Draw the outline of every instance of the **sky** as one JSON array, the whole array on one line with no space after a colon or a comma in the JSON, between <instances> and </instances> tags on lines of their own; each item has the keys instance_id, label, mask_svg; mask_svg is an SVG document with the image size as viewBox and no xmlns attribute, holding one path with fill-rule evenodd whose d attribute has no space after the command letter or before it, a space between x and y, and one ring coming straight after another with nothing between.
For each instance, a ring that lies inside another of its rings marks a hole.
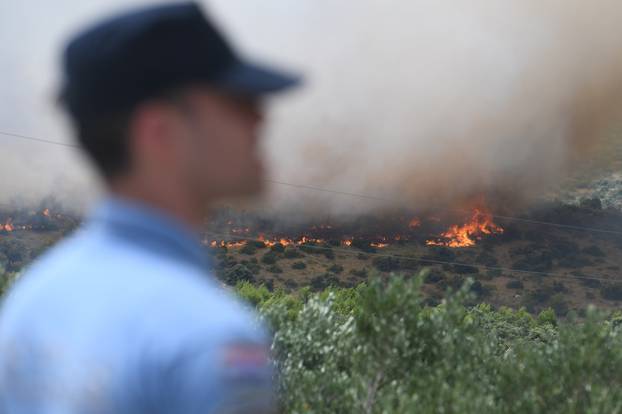
<instances>
[{"instance_id":1,"label":"sky","mask_svg":"<svg viewBox=\"0 0 622 414\"><path fill-rule=\"evenodd\" d=\"M272 103L264 151L269 162L271 179L381 197L414 209L465 202L475 196L504 192L514 198L528 200L559 180L576 157L589 157L588 149L618 117L622 95L622 51L617 42L622 34L622 5L616 0L351 0L214 0L201 3L245 55L304 73L305 87ZM148 2L109 0L58 0L53 2L4 0L0 5L0 97L5 105L0 113L0 131L64 142L73 142L66 120L52 102L59 80L59 58L64 42L73 32L108 14ZM97 191L97 182L79 151L1 136L0 203L18 200L35 201L51 194L75 206L89 205ZM262 201L262 206L278 214L294 210L311 215L315 213L348 214L366 213L384 207L357 199L275 186Z\"/></svg>"}]
</instances>

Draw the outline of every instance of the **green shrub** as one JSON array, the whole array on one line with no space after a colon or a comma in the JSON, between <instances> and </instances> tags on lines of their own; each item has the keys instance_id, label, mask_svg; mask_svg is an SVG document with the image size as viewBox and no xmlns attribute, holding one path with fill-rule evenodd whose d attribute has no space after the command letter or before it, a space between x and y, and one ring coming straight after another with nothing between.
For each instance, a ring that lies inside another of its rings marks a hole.
<instances>
[{"instance_id":1,"label":"green shrub","mask_svg":"<svg viewBox=\"0 0 622 414\"><path fill-rule=\"evenodd\" d=\"M242 264L237 264L226 270L224 278L226 283L230 285L236 285L241 282L254 282L255 278L253 274L247 267Z\"/></svg>"},{"instance_id":2,"label":"green shrub","mask_svg":"<svg viewBox=\"0 0 622 414\"><path fill-rule=\"evenodd\" d=\"M261 294L251 295L266 320L275 331L273 346L279 377L280 397L284 412L301 413L428 413L445 412L468 413L554 413L619 412L622 396L622 317L606 320L590 309L581 323L559 323L552 309L545 309L536 319L524 310L515 311L505 308L494 311L489 305L465 306L473 297L471 281L436 307L428 307L420 291L420 278L410 279L390 278L388 282L378 280L352 288L327 288L315 294L297 292L292 294L275 293L270 299Z\"/></svg>"}]
</instances>

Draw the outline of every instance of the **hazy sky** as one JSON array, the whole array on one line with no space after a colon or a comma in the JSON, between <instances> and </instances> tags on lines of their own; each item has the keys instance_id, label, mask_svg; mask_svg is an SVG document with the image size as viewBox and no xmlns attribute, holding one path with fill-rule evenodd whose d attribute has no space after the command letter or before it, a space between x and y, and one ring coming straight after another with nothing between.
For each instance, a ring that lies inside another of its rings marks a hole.
<instances>
[{"instance_id":1,"label":"hazy sky","mask_svg":"<svg viewBox=\"0 0 622 414\"><path fill-rule=\"evenodd\" d=\"M212 0L207 7L243 51L250 55L302 71L307 76L306 88L277 102L272 113L266 148L274 179L387 197L416 208L434 202L445 203L500 189L512 194L532 193L558 179L571 154L596 138L600 127L608 122L622 100L622 51L618 44L622 30L622 4L615 0L223 0ZM80 27L115 10L142 3L114 0L58 0L53 2L4 0L0 4L0 96L4 105L0 115L0 130L65 142L71 136L52 103L58 77L58 59L64 39ZM0 166L0 202L20 197L35 198L52 193L76 203L85 199L92 182L77 151L0 136L3 157ZM352 212L369 210L375 207L355 199L275 188L266 204L277 212L295 205L324 212Z\"/></svg>"},{"instance_id":2,"label":"hazy sky","mask_svg":"<svg viewBox=\"0 0 622 414\"><path fill-rule=\"evenodd\" d=\"M64 118L53 102L59 79L59 57L66 39L84 25L103 16L129 7L159 2L108 0L94 0L20 1L9 0L0 2L0 97L4 106L0 114L0 131L26 135L62 142L71 142L71 135ZM78 200L82 198L84 187L92 187L92 180L78 151L16 139L0 135L0 150L3 155L0 165L0 202L18 198L35 199L54 192L62 198L68 196ZM283 36L273 35L281 30L273 24L264 24L260 31L251 29L267 18L282 21L284 30L294 31L296 24L286 27L287 22L294 22L292 15L304 12L303 8L295 6L296 2L279 1L218 0L210 2L208 9L216 14L222 26L244 28L235 31L235 40L244 45L252 43L263 50L262 56L279 57L279 43L269 47L263 43L260 33L277 40Z\"/></svg>"}]
</instances>

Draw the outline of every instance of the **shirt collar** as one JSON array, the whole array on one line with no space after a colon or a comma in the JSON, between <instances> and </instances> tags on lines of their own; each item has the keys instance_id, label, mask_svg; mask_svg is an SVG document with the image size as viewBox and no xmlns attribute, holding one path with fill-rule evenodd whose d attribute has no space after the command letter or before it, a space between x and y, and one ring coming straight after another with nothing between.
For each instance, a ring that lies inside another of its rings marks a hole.
<instances>
[{"instance_id":1,"label":"shirt collar","mask_svg":"<svg viewBox=\"0 0 622 414\"><path fill-rule=\"evenodd\" d=\"M208 263L207 256L203 248L198 234L175 218L155 208L136 201L117 197L109 196L94 209L90 216L90 221L97 224L101 224L117 236L157 253L172 256L179 260L199 266L206 270Z\"/></svg>"}]
</instances>

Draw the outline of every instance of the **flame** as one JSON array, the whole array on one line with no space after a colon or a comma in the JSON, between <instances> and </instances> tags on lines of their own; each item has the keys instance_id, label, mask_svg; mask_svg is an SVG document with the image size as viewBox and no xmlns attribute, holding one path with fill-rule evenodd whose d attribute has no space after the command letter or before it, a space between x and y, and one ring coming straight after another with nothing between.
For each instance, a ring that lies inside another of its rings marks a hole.
<instances>
[{"instance_id":1,"label":"flame","mask_svg":"<svg viewBox=\"0 0 622 414\"><path fill-rule=\"evenodd\" d=\"M379 243L370 243L371 248L372 247L379 248L384 248L390 245L388 244L390 243L383 243L377 242Z\"/></svg>"},{"instance_id":2,"label":"flame","mask_svg":"<svg viewBox=\"0 0 622 414\"><path fill-rule=\"evenodd\" d=\"M418 227L421 225L421 221L420 219L415 217L416 218L411 219L408 226L409 226L410 229L413 229Z\"/></svg>"},{"instance_id":3,"label":"flame","mask_svg":"<svg viewBox=\"0 0 622 414\"><path fill-rule=\"evenodd\" d=\"M0 231L12 232L15 228L13 224L12 225L12 220L10 217L4 224L0 224Z\"/></svg>"},{"instance_id":4,"label":"flame","mask_svg":"<svg viewBox=\"0 0 622 414\"><path fill-rule=\"evenodd\" d=\"M50 212L48 208L46 208L42 211L42 215L46 217L50 217Z\"/></svg>"},{"instance_id":5,"label":"flame","mask_svg":"<svg viewBox=\"0 0 622 414\"><path fill-rule=\"evenodd\" d=\"M492 219L492 214L486 209L482 208L478 208L474 210L470 219L467 223L460 225L455 224L449 227L449 229L441 234L439 240L430 240L426 241L426 245L431 246L444 246L453 248L468 247L474 246L476 242L486 235L499 234L503 233L504 229L495 224Z\"/></svg>"},{"instance_id":6,"label":"flame","mask_svg":"<svg viewBox=\"0 0 622 414\"><path fill-rule=\"evenodd\" d=\"M215 248L220 247L233 248L237 248L242 247L247 244L247 241L236 241L212 240L208 242L206 243L208 243L210 247Z\"/></svg>"}]
</instances>

